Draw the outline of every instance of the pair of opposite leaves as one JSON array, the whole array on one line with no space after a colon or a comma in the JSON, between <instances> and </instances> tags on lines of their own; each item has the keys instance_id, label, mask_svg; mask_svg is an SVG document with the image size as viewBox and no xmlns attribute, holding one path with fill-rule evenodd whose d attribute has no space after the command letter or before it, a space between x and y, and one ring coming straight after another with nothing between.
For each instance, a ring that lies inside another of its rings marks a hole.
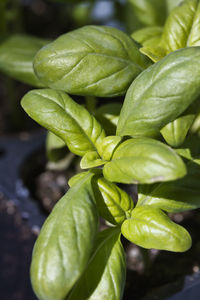
<instances>
[{"instance_id":1,"label":"pair of opposite leaves","mask_svg":"<svg viewBox=\"0 0 200 300\"><path fill-rule=\"evenodd\" d=\"M88 172L77 179L71 180L72 186L65 196L61 199L55 207L43 226L34 248L31 269L31 278L33 287L40 300L50 299L48 300L79 299L81 294L82 299L101 299L103 294L105 299L122 299L126 271L124 251L120 241L120 227L118 226L98 233L98 217L96 205L96 196L94 192L92 181L95 176L93 172ZM174 223L159 209L144 206L132 210L130 218L124 221L121 228L122 233L130 240L144 247L149 248L167 249L173 251L185 251L191 244L191 240L189 235L185 229ZM106 188L106 183L104 179L99 178L100 182L99 186L101 191L105 192ZM127 200L121 199L119 205L127 207ZM107 191L112 195L112 186L108 183ZM130 198L129 201L128 209L133 209L133 205Z\"/></svg>"}]
</instances>

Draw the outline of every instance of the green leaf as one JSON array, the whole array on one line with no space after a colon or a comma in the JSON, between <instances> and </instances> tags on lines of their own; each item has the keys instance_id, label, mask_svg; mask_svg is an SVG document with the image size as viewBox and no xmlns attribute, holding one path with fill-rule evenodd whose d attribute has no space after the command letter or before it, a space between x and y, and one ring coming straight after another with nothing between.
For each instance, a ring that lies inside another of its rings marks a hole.
<instances>
[{"instance_id":1,"label":"green leaf","mask_svg":"<svg viewBox=\"0 0 200 300\"><path fill-rule=\"evenodd\" d=\"M49 41L42 39L26 35L13 35L0 45L0 71L15 79L33 86L37 87L41 87L43 86L42 82L38 79L34 73L33 68L33 59L38 50L48 43Z\"/></svg>"},{"instance_id":2,"label":"green leaf","mask_svg":"<svg viewBox=\"0 0 200 300\"><path fill-rule=\"evenodd\" d=\"M33 288L37 296L41 300L64 300L85 269L91 256L98 228L98 220L97 211L91 184L93 173L88 173L69 190L65 196L58 202L50 215L44 224L34 247L31 268L31 280Z\"/></svg>"},{"instance_id":3,"label":"green leaf","mask_svg":"<svg viewBox=\"0 0 200 300\"><path fill-rule=\"evenodd\" d=\"M158 141L148 138L137 138L133 139L130 139L124 142L116 149L114 153L111 161L105 164L103 171L103 173L106 179L112 181L130 184L133 183L151 183L159 181L167 181L174 180L178 178L183 177L186 173L186 169L184 163L174 150L162 143Z\"/></svg>"},{"instance_id":4,"label":"green leaf","mask_svg":"<svg viewBox=\"0 0 200 300\"><path fill-rule=\"evenodd\" d=\"M64 141L57 136L51 132L49 131L47 135L46 144L46 148L48 160L55 162L63 158L68 152L68 150Z\"/></svg>"},{"instance_id":5,"label":"green leaf","mask_svg":"<svg viewBox=\"0 0 200 300\"><path fill-rule=\"evenodd\" d=\"M196 46L200 46L200 4L199 0L187 0L182 2L179 6L174 9L169 16L165 24L163 33L162 38L162 43L166 50L166 53L169 53L178 49L187 47Z\"/></svg>"},{"instance_id":6,"label":"green leaf","mask_svg":"<svg viewBox=\"0 0 200 300\"><path fill-rule=\"evenodd\" d=\"M178 147L183 143L188 132L194 120L195 116L196 115L184 115L169 123L164 127L160 131L162 135L168 144L174 147Z\"/></svg>"},{"instance_id":7,"label":"green leaf","mask_svg":"<svg viewBox=\"0 0 200 300\"><path fill-rule=\"evenodd\" d=\"M200 207L200 160L195 160L187 163L187 174L184 178L171 182L157 184L151 185L138 185L138 201L137 206L149 205L152 207L159 208L168 212L175 213L186 211L198 208Z\"/></svg>"},{"instance_id":8,"label":"green leaf","mask_svg":"<svg viewBox=\"0 0 200 300\"><path fill-rule=\"evenodd\" d=\"M127 3L127 14L126 18L128 18L128 27L132 30L146 26L150 27L151 26L159 26L164 24L166 15L166 4L164 0L128 0Z\"/></svg>"},{"instance_id":9,"label":"green leaf","mask_svg":"<svg viewBox=\"0 0 200 300\"><path fill-rule=\"evenodd\" d=\"M83 107L72 100L68 95L63 92L49 89L45 89L41 90L32 90L23 97L21 104L24 109L28 114L32 118L40 124L64 140L70 151L78 155L82 156L89 151L98 151L102 141L105 136L105 133L101 126L91 114Z\"/></svg>"},{"instance_id":10,"label":"green leaf","mask_svg":"<svg viewBox=\"0 0 200 300\"><path fill-rule=\"evenodd\" d=\"M95 113L95 117L100 123L103 127L107 134L108 135L114 135L116 132L116 128L118 121L122 105L121 103L108 103L101 106L97 109Z\"/></svg>"},{"instance_id":11,"label":"green leaf","mask_svg":"<svg viewBox=\"0 0 200 300\"><path fill-rule=\"evenodd\" d=\"M161 39L160 37L156 37L149 42L151 43L146 44L144 47L140 48L140 52L147 56L148 57L154 62L158 62L160 60L165 56L166 56L166 52L164 48L160 44Z\"/></svg>"},{"instance_id":12,"label":"green leaf","mask_svg":"<svg viewBox=\"0 0 200 300\"><path fill-rule=\"evenodd\" d=\"M100 154L105 161L107 161L111 160L112 157L115 150L119 145L122 141L122 137L116 136L109 136L104 138L101 145Z\"/></svg>"},{"instance_id":13,"label":"green leaf","mask_svg":"<svg viewBox=\"0 0 200 300\"><path fill-rule=\"evenodd\" d=\"M169 13L176 7L180 5L184 0L168 0L166 2L167 4L167 8Z\"/></svg>"},{"instance_id":14,"label":"green leaf","mask_svg":"<svg viewBox=\"0 0 200 300\"><path fill-rule=\"evenodd\" d=\"M163 30L163 27L159 26L148 26L150 27L145 27L134 32L131 35L132 38L142 45L148 45L149 43L151 44L152 39L154 40L156 38L160 38Z\"/></svg>"},{"instance_id":15,"label":"green leaf","mask_svg":"<svg viewBox=\"0 0 200 300\"><path fill-rule=\"evenodd\" d=\"M81 294L81 300L108 299L111 300L121 300L123 296L124 284L125 286L126 269L125 256L123 248L120 241L120 235L119 228L111 228L99 233L96 245L96 250L93 255L85 271L80 279L72 291L68 299L69 300L75 300L80 299Z\"/></svg>"},{"instance_id":16,"label":"green leaf","mask_svg":"<svg viewBox=\"0 0 200 300\"><path fill-rule=\"evenodd\" d=\"M94 180L95 196L99 213L103 218L113 224L121 224L129 215L134 206L132 198L124 191L121 189L115 184L110 182L104 178L102 177L101 177Z\"/></svg>"},{"instance_id":17,"label":"green leaf","mask_svg":"<svg viewBox=\"0 0 200 300\"><path fill-rule=\"evenodd\" d=\"M177 252L183 252L187 250L191 247L191 238L189 234L182 226L178 225L171 221L167 215L159 209L148 206L141 207L135 208L132 212L131 218L125 221L122 225L121 229L122 233L127 239L136 244L144 248L148 249L152 248Z\"/></svg>"},{"instance_id":18,"label":"green leaf","mask_svg":"<svg viewBox=\"0 0 200 300\"><path fill-rule=\"evenodd\" d=\"M168 123L176 119L179 115L183 113L192 102L197 99L200 93L200 47L192 47L190 48L182 49L172 53L140 74L130 87L126 95L117 127L117 135L124 136L124 135L139 136L153 136Z\"/></svg>"},{"instance_id":19,"label":"green leaf","mask_svg":"<svg viewBox=\"0 0 200 300\"><path fill-rule=\"evenodd\" d=\"M96 151L88 151L82 158L80 163L80 167L83 169L86 169L100 166L106 163L105 162L105 161L101 159L101 158Z\"/></svg>"},{"instance_id":20,"label":"green leaf","mask_svg":"<svg viewBox=\"0 0 200 300\"><path fill-rule=\"evenodd\" d=\"M37 53L34 62L34 68L37 75L44 84L54 89L62 90L74 95L88 95L104 97L112 97L124 94L135 77L145 68L151 63L144 55L139 52L138 45L126 34L115 28L103 26L86 26L63 35Z\"/></svg>"}]
</instances>

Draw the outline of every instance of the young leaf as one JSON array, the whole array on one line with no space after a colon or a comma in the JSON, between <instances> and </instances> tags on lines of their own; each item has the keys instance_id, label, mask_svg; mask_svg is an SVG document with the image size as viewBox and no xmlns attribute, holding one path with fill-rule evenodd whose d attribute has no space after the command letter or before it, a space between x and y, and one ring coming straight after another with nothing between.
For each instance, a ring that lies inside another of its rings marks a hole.
<instances>
[{"instance_id":1,"label":"young leaf","mask_svg":"<svg viewBox=\"0 0 200 300\"><path fill-rule=\"evenodd\" d=\"M159 181L167 181L174 180L178 178L183 177L186 173L186 169L184 163L174 150L162 143L158 141L148 138L136 138L134 139L130 139L120 144L114 153L111 161L105 164L103 171L103 173L106 179L112 181L130 184L131 183L151 183Z\"/></svg>"},{"instance_id":2,"label":"young leaf","mask_svg":"<svg viewBox=\"0 0 200 300\"><path fill-rule=\"evenodd\" d=\"M57 204L43 226L34 248L31 266L31 280L33 288L37 296L41 300L64 300L73 286L80 277L87 265L90 257L92 253L98 227L98 220L97 211L92 188L91 181L94 174L88 173L77 182Z\"/></svg>"},{"instance_id":3,"label":"young leaf","mask_svg":"<svg viewBox=\"0 0 200 300\"><path fill-rule=\"evenodd\" d=\"M159 209L148 206L141 207L135 208L132 212L131 218L124 221L121 228L122 233L127 239L136 244L140 246L148 249L152 248L177 252L183 252L187 250L191 247L191 238L189 234L182 226L178 225L171 221L167 215Z\"/></svg>"},{"instance_id":4,"label":"young leaf","mask_svg":"<svg viewBox=\"0 0 200 300\"><path fill-rule=\"evenodd\" d=\"M156 38L160 38L163 30L163 27L159 26L148 26L150 27L145 27L134 32L131 35L132 38L142 45L149 45L149 42L151 45L151 40Z\"/></svg>"},{"instance_id":5,"label":"young leaf","mask_svg":"<svg viewBox=\"0 0 200 300\"><path fill-rule=\"evenodd\" d=\"M168 12L170 13L175 7L180 5L184 0L166 0L167 8Z\"/></svg>"},{"instance_id":6,"label":"young leaf","mask_svg":"<svg viewBox=\"0 0 200 300\"><path fill-rule=\"evenodd\" d=\"M62 90L74 95L88 95L104 97L104 96L111 97L124 94L135 77L145 68L151 63L144 55L139 52L138 45L126 34L115 28L103 26L86 26L63 35L37 53L34 62L34 68L37 75L44 84L52 88Z\"/></svg>"},{"instance_id":7,"label":"young leaf","mask_svg":"<svg viewBox=\"0 0 200 300\"><path fill-rule=\"evenodd\" d=\"M42 82L38 79L34 73L33 68L33 59L38 50L48 43L49 41L43 39L30 36L22 35L13 35L0 45L0 71L15 79L20 81L31 85L37 87L41 87L43 86Z\"/></svg>"},{"instance_id":8,"label":"young leaf","mask_svg":"<svg viewBox=\"0 0 200 300\"><path fill-rule=\"evenodd\" d=\"M133 82L128 91L121 112L117 128L117 135L124 136L124 135L139 136L153 136L168 123L174 120L182 113L183 113L192 102L197 99L200 93L200 47L193 47L179 50L170 54L163 59L146 70Z\"/></svg>"},{"instance_id":9,"label":"young leaf","mask_svg":"<svg viewBox=\"0 0 200 300\"><path fill-rule=\"evenodd\" d=\"M64 140L71 152L76 154L82 156L89 151L98 151L102 141L105 136L105 133L101 126L91 114L83 107L72 100L68 95L63 92L50 89L44 89L40 90L32 90L24 96L21 103L23 108L28 114L32 118L40 124Z\"/></svg>"},{"instance_id":10,"label":"young leaf","mask_svg":"<svg viewBox=\"0 0 200 300\"><path fill-rule=\"evenodd\" d=\"M95 184L94 183L95 192L95 196L97 204L98 210L101 216L108 221L113 224L121 224L127 217L130 213L134 206L132 198L123 190L121 189L115 184L108 181L105 178L101 177L94 180Z\"/></svg>"},{"instance_id":11,"label":"young leaf","mask_svg":"<svg viewBox=\"0 0 200 300\"><path fill-rule=\"evenodd\" d=\"M96 250L93 255L85 271L77 283L69 296L68 300L75 300L80 299L81 294L81 300L110 299L108 300L121 300L123 296L123 291L125 283L126 271L125 260L125 256L123 248L120 241L120 235L119 228L111 228L99 233L96 245Z\"/></svg>"},{"instance_id":12,"label":"young leaf","mask_svg":"<svg viewBox=\"0 0 200 300\"><path fill-rule=\"evenodd\" d=\"M172 11L167 20L165 24L163 33L162 38L162 44L166 50L167 54L181 48L193 46L200 46L200 4L199 0L188 0L184 1Z\"/></svg>"},{"instance_id":13,"label":"young leaf","mask_svg":"<svg viewBox=\"0 0 200 300\"><path fill-rule=\"evenodd\" d=\"M184 115L169 123L164 127L160 131L162 135L168 144L174 147L178 147L183 143L188 132L194 120L195 116L196 115Z\"/></svg>"},{"instance_id":14,"label":"young leaf","mask_svg":"<svg viewBox=\"0 0 200 300\"><path fill-rule=\"evenodd\" d=\"M184 178L171 182L157 184L151 185L138 185L138 201L137 206L149 205L152 207L159 208L167 212L176 213L190 210L195 209L200 207L200 160L195 160L187 163L187 174Z\"/></svg>"},{"instance_id":15,"label":"young leaf","mask_svg":"<svg viewBox=\"0 0 200 300\"><path fill-rule=\"evenodd\" d=\"M80 163L80 167L83 169L86 169L100 166L106 163L105 162L105 161L101 159L101 158L96 151L88 151L82 158Z\"/></svg>"},{"instance_id":16,"label":"young leaf","mask_svg":"<svg viewBox=\"0 0 200 300\"><path fill-rule=\"evenodd\" d=\"M111 160L113 154L115 150L119 145L122 141L122 137L116 136L108 136L104 138L101 145L100 154L105 161L107 161Z\"/></svg>"}]
</instances>

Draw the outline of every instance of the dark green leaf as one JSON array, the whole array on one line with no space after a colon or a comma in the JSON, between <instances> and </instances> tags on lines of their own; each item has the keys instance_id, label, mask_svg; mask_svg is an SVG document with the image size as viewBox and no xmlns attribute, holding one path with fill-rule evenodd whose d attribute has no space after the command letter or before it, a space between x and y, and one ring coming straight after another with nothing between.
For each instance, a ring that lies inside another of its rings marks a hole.
<instances>
[{"instance_id":1,"label":"dark green leaf","mask_svg":"<svg viewBox=\"0 0 200 300\"><path fill-rule=\"evenodd\" d=\"M111 228L99 233L96 245L96 250L93 255L85 271L80 279L72 291L71 295L69 296L68 300L75 300L80 299L81 294L81 300L107 299L112 300L121 300L123 296L123 291L125 283L126 272L125 259L124 251L120 241L120 237L119 228Z\"/></svg>"},{"instance_id":2,"label":"dark green leaf","mask_svg":"<svg viewBox=\"0 0 200 300\"><path fill-rule=\"evenodd\" d=\"M47 44L49 41L42 39L30 36L22 35L13 35L0 45L0 71L4 73L13 78L36 87L41 87L43 86L42 82L38 79L34 73L33 68L33 61L34 57L40 48Z\"/></svg>"},{"instance_id":3,"label":"dark green leaf","mask_svg":"<svg viewBox=\"0 0 200 300\"><path fill-rule=\"evenodd\" d=\"M81 180L77 182L57 204L43 226L34 248L31 267L31 279L33 288L37 296L41 300L64 300L73 286L80 277L87 265L93 250L94 242L96 237L98 226L98 217L91 182L93 174L88 172Z\"/></svg>"}]
</instances>

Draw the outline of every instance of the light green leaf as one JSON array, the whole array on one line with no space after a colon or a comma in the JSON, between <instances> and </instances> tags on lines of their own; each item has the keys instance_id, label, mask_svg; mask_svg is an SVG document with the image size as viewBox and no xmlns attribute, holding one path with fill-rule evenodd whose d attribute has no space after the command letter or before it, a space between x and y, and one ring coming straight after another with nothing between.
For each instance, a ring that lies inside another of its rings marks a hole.
<instances>
[{"instance_id":1,"label":"light green leaf","mask_svg":"<svg viewBox=\"0 0 200 300\"><path fill-rule=\"evenodd\" d=\"M123 190L119 188L116 184L110 182L104 178L100 177L95 180L96 184L94 184L95 192L95 196L99 213L103 218L113 224L121 224L129 215L134 206L132 198Z\"/></svg>"},{"instance_id":2,"label":"light green leaf","mask_svg":"<svg viewBox=\"0 0 200 300\"><path fill-rule=\"evenodd\" d=\"M80 173L79 173L71 177L68 182L68 185L71 187L75 184L81 179L88 173L89 173L89 171L85 171Z\"/></svg>"},{"instance_id":3,"label":"light green leaf","mask_svg":"<svg viewBox=\"0 0 200 300\"><path fill-rule=\"evenodd\" d=\"M184 115L169 123L164 127L160 131L162 135L168 144L174 147L178 147L183 143L188 132L194 120L195 116L196 115Z\"/></svg>"},{"instance_id":4,"label":"light green leaf","mask_svg":"<svg viewBox=\"0 0 200 300\"><path fill-rule=\"evenodd\" d=\"M101 145L100 154L105 161L107 161L111 160L113 154L115 150L119 145L122 141L122 137L116 136L109 136L104 138Z\"/></svg>"},{"instance_id":5,"label":"light green leaf","mask_svg":"<svg viewBox=\"0 0 200 300\"><path fill-rule=\"evenodd\" d=\"M151 185L138 185L138 201L137 206L149 205L152 207L159 208L168 212L175 213L186 211L198 208L200 207L200 160L194 160L187 163L187 174L184 178L171 182L157 184Z\"/></svg>"},{"instance_id":6,"label":"light green leaf","mask_svg":"<svg viewBox=\"0 0 200 300\"><path fill-rule=\"evenodd\" d=\"M200 47L192 47L190 48L182 49L172 53L140 74L130 87L126 95L117 127L117 135L124 136L124 135L139 136L153 136L168 123L174 120L187 109L192 102L197 99L200 93Z\"/></svg>"},{"instance_id":7,"label":"light green leaf","mask_svg":"<svg viewBox=\"0 0 200 300\"><path fill-rule=\"evenodd\" d=\"M80 279L72 291L68 299L69 300L75 300L80 299L81 294L81 300L94 300L99 299L120 300L122 299L125 282L126 272L125 260L125 256L123 248L120 241L120 237L119 228L111 228L99 233L97 242L96 249L85 271Z\"/></svg>"},{"instance_id":8,"label":"light green leaf","mask_svg":"<svg viewBox=\"0 0 200 300\"><path fill-rule=\"evenodd\" d=\"M31 85L37 87L42 87L43 83L39 80L34 73L33 68L33 59L38 50L48 43L49 41L43 39L30 36L26 35L13 35L0 45L0 71L15 79L20 81Z\"/></svg>"},{"instance_id":9,"label":"light green leaf","mask_svg":"<svg viewBox=\"0 0 200 300\"><path fill-rule=\"evenodd\" d=\"M41 300L63 300L80 277L87 265L93 250L98 227L98 220L97 211L92 188L91 181L94 174L88 173L69 190L65 196L58 202L50 215L44 224L34 247L31 268L31 280L33 288L37 296Z\"/></svg>"},{"instance_id":10,"label":"light green leaf","mask_svg":"<svg viewBox=\"0 0 200 300\"><path fill-rule=\"evenodd\" d=\"M78 155L82 156L89 151L98 151L102 141L105 136L105 133L101 126L91 114L83 107L72 100L68 95L63 92L50 89L45 89L41 90L32 90L24 96L21 103L23 108L28 114L32 118L40 124L64 140L70 151Z\"/></svg>"},{"instance_id":11,"label":"light green leaf","mask_svg":"<svg viewBox=\"0 0 200 300\"><path fill-rule=\"evenodd\" d=\"M160 60L165 56L166 56L166 50L160 44L161 37L157 38L159 37L152 39L149 44L145 45L144 47L140 48L140 52L142 53L148 57L154 62L158 62Z\"/></svg>"},{"instance_id":12,"label":"light green leaf","mask_svg":"<svg viewBox=\"0 0 200 300\"><path fill-rule=\"evenodd\" d=\"M163 27L159 26L148 26L150 27L145 27L134 32L131 35L132 38L142 45L149 45L149 43L151 44L152 39L154 40L156 38L160 38L163 30Z\"/></svg>"},{"instance_id":13,"label":"light green leaf","mask_svg":"<svg viewBox=\"0 0 200 300\"><path fill-rule=\"evenodd\" d=\"M166 54L181 48L193 46L200 46L200 4L199 0L185 0L171 12L165 24L163 33L162 38L162 45L166 48Z\"/></svg>"},{"instance_id":14,"label":"light green leaf","mask_svg":"<svg viewBox=\"0 0 200 300\"><path fill-rule=\"evenodd\" d=\"M83 169L86 169L95 167L100 166L106 163L105 162L105 161L101 159L101 158L96 151L88 151L82 158L80 163L80 167Z\"/></svg>"},{"instance_id":15,"label":"light green leaf","mask_svg":"<svg viewBox=\"0 0 200 300\"><path fill-rule=\"evenodd\" d=\"M130 139L124 142L116 149L114 153L111 161L105 164L103 171L103 173L106 179L112 181L130 184L133 183L150 183L164 181L168 181L183 177L186 173L186 169L184 163L174 150L162 143L158 141L148 138L137 138L133 139Z\"/></svg>"},{"instance_id":16,"label":"light green leaf","mask_svg":"<svg viewBox=\"0 0 200 300\"><path fill-rule=\"evenodd\" d=\"M88 95L104 97L112 97L124 94L135 77L150 64L150 61L142 54L139 51L138 45L126 34L115 28L103 26L85 26L61 36L38 52L34 61L34 68L37 75L42 82L49 87L56 89L65 91L71 94L80 95Z\"/></svg>"},{"instance_id":17,"label":"light green leaf","mask_svg":"<svg viewBox=\"0 0 200 300\"><path fill-rule=\"evenodd\" d=\"M166 1L167 3L168 12L170 13L175 7L180 5L184 0L168 0Z\"/></svg>"},{"instance_id":18,"label":"light green leaf","mask_svg":"<svg viewBox=\"0 0 200 300\"><path fill-rule=\"evenodd\" d=\"M122 225L121 229L122 233L127 239L136 244L140 246L148 249L152 248L177 252L183 252L188 250L191 246L191 238L189 234L182 226L178 225L171 221L167 215L159 209L148 206L141 207L135 208L132 212L131 218L125 221Z\"/></svg>"},{"instance_id":19,"label":"light green leaf","mask_svg":"<svg viewBox=\"0 0 200 300\"><path fill-rule=\"evenodd\" d=\"M116 132L116 128L118 121L122 105L121 103L108 103L101 106L97 109L95 113L95 117L100 123L108 135L114 135Z\"/></svg>"}]
</instances>

